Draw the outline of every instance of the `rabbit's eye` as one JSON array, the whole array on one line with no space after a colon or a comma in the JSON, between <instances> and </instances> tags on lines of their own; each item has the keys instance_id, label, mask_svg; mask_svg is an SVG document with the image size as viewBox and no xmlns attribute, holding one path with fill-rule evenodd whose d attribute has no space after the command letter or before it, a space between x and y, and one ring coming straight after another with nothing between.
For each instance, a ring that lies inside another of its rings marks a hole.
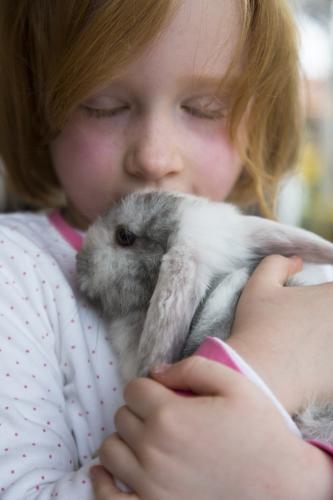
<instances>
[{"instance_id":1,"label":"rabbit's eye","mask_svg":"<svg viewBox=\"0 0 333 500\"><path fill-rule=\"evenodd\" d=\"M117 243L121 246L132 246L137 238L135 234L126 228L126 226L121 225L116 228L116 230L115 234Z\"/></svg>"}]
</instances>

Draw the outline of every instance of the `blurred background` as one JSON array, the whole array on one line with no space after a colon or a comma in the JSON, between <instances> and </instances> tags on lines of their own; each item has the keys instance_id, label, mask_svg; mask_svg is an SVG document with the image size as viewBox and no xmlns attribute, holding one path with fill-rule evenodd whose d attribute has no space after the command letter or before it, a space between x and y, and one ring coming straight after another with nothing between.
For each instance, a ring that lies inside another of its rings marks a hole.
<instances>
[{"instance_id":1,"label":"blurred background","mask_svg":"<svg viewBox=\"0 0 333 500\"><path fill-rule=\"evenodd\" d=\"M301 226L314 231L333 241L333 0L289 0L294 8L300 35L302 72L304 76L303 89L304 102L306 113L306 132L304 146L296 174L286 180L282 188L278 205L278 218L284 222Z\"/></svg>"}]
</instances>

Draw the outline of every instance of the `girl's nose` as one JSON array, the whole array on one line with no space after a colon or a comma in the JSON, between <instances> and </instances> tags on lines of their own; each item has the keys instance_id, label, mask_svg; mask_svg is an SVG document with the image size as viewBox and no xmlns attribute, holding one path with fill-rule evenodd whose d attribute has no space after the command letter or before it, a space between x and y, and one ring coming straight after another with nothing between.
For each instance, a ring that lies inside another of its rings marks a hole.
<instances>
[{"instance_id":1,"label":"girl's nose","mask_svg":"<svg viewBox=\"0 0 333 500\"><path fill-rule=\"evenodd\" d=\"M174 131L167 127L163 127L155 122L155 128L152 123L147 127L143 126L131 141L126 154L125 161L125 169L128 174L149 181L156 181L160 180L164 177L178 174L182 172L184 165L179 143L176 139Z\"/></svg>"}]
</instances>

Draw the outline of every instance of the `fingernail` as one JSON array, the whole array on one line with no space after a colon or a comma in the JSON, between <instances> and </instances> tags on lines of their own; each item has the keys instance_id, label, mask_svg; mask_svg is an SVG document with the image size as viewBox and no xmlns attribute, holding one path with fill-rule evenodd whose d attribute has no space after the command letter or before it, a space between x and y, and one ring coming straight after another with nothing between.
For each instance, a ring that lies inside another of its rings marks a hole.
<instances>
[{"instance_id":1,"label":"fingernail","mask_svg":"<svg viewBox=\"0 0 333 500\"><path fill-rule=\"evenodd\" d=\"M150 371L154 374L159 375L163 374L168 371L171 366L171 364L166 363L162 363L153 366Z\"/></svg>"},{"instance_id":2,"label":"fingernail","mask_svg":"<svg viewBox=\"0 0 333 500\"><path fill-rule=\"evenodd\" d=\"M301 257L296 255L294 255L290 257L289 258L293 266L297 269L301 267L303 263L303 261Z\"/></svg>"}]
</instances>

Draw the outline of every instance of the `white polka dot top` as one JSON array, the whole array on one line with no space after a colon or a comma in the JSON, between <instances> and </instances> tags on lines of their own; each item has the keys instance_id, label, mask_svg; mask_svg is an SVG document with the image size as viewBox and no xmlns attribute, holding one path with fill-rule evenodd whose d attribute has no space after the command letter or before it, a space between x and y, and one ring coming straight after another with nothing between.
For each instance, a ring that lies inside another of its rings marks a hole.
<instances>
[{"instance_id":1,"label":"white polka dot top","mask_svg":"<svg viewBox=\"0 0 333 500\"><path fill-rule=\"evenodd\" d=\"M105 437L114 431L113 416L122 401L121 389L106 325L94 310L80 297L75 285L75 249L69 240L45 214L17 213L0 215L0 463L0 498L4 500L61 499L78 498L84 500L93 498L88 472L91 465L97 461L91 458Z\"/></svg>"}]
</instances>

